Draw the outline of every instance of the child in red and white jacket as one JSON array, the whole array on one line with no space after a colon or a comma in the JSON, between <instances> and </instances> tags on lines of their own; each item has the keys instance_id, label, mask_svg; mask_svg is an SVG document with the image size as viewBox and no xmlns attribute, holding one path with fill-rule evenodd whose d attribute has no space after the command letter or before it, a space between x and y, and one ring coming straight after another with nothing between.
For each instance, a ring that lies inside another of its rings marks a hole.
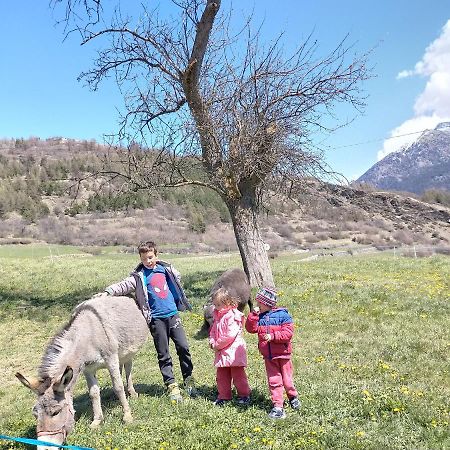
<instances>
[{"instance_id":1,"label":"child in red and white jacket","mask_svg":"<svg viewBox=\"0 0 450 450\"><path fill-rule=\"evenodd\" d=\"M215 308L213 314L213 323L210 330L209 337L209 342L210 346L215 352L215 357L214 364L216 368L216 380L218 392L218 396L214 403L217 406L223 406L232 399L232 382L236 388L238 395L238 404L244 406L250 405L250 389L245 369L247 365L247 357L246 344L242 336L243 324L245 319L243 313L237 309L238 301L230 295L228 291L222 287L215 292L212 298L212 302Z\"/></svg>"},{"instance_id":2,"label":"child in red and white jacket","mask_svg":"<svg viewBox=\"0 0 450 450\"><path fill-rule=\"evenodd\" d=\"M290 405L294 409L300 409L300 402L293 381L292 346L291 342L294 330L293 320L286 308L276 308L277 294L273 288L261 288L255 297L258 305L247 317L246 330L251 333L258 333L258 348L264 359L269 387L273 404L269 417L275 419L284 419L286 415L283 407L284 401L284 391L286 391Z\"/></svg>"}]
</instances>

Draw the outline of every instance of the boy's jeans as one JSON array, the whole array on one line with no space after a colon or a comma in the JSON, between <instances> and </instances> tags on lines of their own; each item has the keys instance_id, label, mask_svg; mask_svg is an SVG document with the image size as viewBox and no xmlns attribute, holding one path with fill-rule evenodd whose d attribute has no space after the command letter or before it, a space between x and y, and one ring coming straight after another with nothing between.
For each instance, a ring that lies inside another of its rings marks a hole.
<instances>
[{"instance_id":1,"label":"boy's jeans","mask_svg":"<svg viewBox=\"0 0 450 450\"><path fill-rule=\"evenodd\" d=\"M176 315L166 318L152 318L150 325L150 331L152 335L156 351L157 351L159 367L163 378L163 381L166 386L175 382L173 371L172 359L169 352L169 337L174 343L179 359L180 366L183 379L185 379L192 374L193 368L189 347L185 333L180 317L177 313Z\"/></svg>"},{"instance_id":2,"label":"boy's jeans","mask_svg":"<svg viewBox=\"0 0 450 450\"><path fill-rule=\"evenodd\" d=\"M264 359L266 369L269 388L274 407L283 407L284 400L283 395L285 389L289 399L299 396L293 384L293 368L292 359L278 358L273 360Z\"/></svg>"},{"instance_id":3,"label":"boy's jeans","mask_svg":"<svg viewBox=\"0 0 450 450\"><path fill-rule=\"evenodd\" d=\"M235 386L239 397L250 397L250 389L247 377L245 371L245 367L241 366L235 366L233 367L217 367L216 376L216 380L218 391L218 399L227 400L232 400L232 388L231 390L232 381Z\"/></svg>"}]
</instances>

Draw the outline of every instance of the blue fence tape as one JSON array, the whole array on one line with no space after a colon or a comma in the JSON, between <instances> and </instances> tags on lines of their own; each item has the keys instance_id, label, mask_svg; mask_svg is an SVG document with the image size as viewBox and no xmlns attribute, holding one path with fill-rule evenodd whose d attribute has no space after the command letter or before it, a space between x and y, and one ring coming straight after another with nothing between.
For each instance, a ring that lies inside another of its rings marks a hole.
<instances>
[{"instance_id":1,"label":"blue fence tape","mask_svg":"<svg viewBox=\"0 0 450 450\"><path fill-rule=\"evenodd\" d=\"M2 435L0 435L0 439L14 441L21 443L38 446L44 446L62 448L66 449L79 450L94 450L96 449L86 447L82 447L70 445L61 445L34 439L23 438L19 438Z\"/></svg>"}]
</instances>

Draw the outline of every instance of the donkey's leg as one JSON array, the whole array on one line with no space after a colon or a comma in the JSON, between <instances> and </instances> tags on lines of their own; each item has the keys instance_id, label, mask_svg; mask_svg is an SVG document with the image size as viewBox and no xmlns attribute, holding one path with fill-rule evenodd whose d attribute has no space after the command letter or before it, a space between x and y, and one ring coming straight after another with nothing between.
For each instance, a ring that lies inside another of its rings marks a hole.
<instances>
[{"instance_id":1,"label":"donkey's leg","mask_svg":"<svg viewBox=\"0 0 450 450\"><path fill-rule=\"evenodd\" d=\"M126 380L126 386L128 395L135 398L138 397L138 393L135 391L132 379L132 373L131 375L132 369L132 360L130 360L124 363L124 364Z\"/></svg>"},{"instance_id":2,"label":"donkey's leg","mask_svg":"<svg viewBox=\"0 0 450 450\"><path fill-rule=\"evenodd\" d=\"M120 372L119 359L117 354L111 356L106 362L111 378L114 390L122 406L124 415L123 416L123 420L125 423L132 422L132 417L130 407L127 399L125 394L124 387L122 379Z\"/></svg>"},{"instance_id":3,"label":"donkey's leg","mask_svg":"<svg viewBox=\"0 0 450 450\"><path fill-rule=\"evenodd\" d=\"M87 382L88 389L92 404L94 417L92 422L90 426L93 428L98 426L103 420L103 414L101 406L100 389L98 385L98 381L95 374L88 372L84 372L85 377Z\"/></svg>"}]
</instances>

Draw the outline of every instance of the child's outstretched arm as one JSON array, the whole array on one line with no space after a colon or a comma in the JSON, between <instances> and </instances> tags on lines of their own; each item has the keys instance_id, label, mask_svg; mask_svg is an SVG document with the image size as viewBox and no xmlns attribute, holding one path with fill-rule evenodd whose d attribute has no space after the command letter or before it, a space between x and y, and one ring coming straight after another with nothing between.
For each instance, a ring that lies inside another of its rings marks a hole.
<instances>
[{"instance_id":1,"label":"child's outstretched arm","mask_svg":"<svg viewBox=\"0 0 450 450\"><path fill-rule=\"evenodd\" d=\"M105 292L110 295L115 296L120 296L127 295L136 290L136 279L132 276L130 276L117 283L111 285L105 288Z\"/></svg>"},{"instance_id":2,"label":"child's outstretched arm","mask_svg":"<svg viewBox=\"0 0 450 450\"><path fill-rule=\"evenodd\" d=\"M253 312L250 312L246 319L245 326L246 330L250 333L257 333L258 329L259 309L255 308Z\"/></svg>"}]
</instances>

